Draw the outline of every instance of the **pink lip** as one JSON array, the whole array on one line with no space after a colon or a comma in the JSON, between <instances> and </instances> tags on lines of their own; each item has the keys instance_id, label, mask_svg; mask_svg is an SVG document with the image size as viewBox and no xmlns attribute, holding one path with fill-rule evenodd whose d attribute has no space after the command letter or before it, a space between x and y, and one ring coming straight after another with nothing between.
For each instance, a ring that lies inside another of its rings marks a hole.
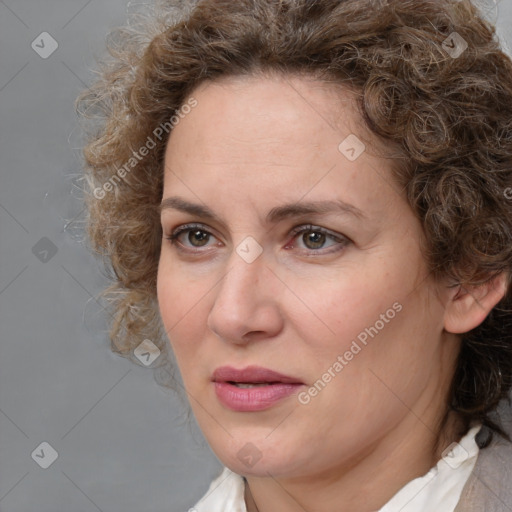
<instances>
[{"instance_id":1,"label":"pink lip","mask_svg":"<svg viewBox=\"0 0 512 512\"><path fill-rule=\"evenodd\" d=\"M226 366L215 369L212 379L218 399L227 407L238 412L261 411L270 407L280 400L285 398L296 392L298 388L304 384L299 380L262 367L250 366L240 370ZM254 388L239 388L232 383L268 383L268 385Z\"/></svg>"}]
</instances>

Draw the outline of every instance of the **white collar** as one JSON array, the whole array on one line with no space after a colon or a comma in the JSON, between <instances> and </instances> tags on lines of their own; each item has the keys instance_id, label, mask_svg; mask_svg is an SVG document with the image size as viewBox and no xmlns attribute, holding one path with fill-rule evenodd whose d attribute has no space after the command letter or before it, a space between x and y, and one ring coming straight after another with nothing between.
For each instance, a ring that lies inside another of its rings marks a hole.
<instances>
[{"instance_id":1,"label":"white collar","mask_svg":"<svg viewBox=\"0 0 512 512\"><path fill-rule=\"evenodd\" d=\"M472 427L460 441L449 446L437 464L428 473L409 482L392 497L378 512L430 512L434 510L438 512L453 512L460 498L463 488L469 477L475 465L479 451L475 438L481 427L481 423ZM196 512L247 512L244 497L244 478L225 467L220 476L212 482L207 492L199 502L190 510Z\"/></svg>"}]
</instances>

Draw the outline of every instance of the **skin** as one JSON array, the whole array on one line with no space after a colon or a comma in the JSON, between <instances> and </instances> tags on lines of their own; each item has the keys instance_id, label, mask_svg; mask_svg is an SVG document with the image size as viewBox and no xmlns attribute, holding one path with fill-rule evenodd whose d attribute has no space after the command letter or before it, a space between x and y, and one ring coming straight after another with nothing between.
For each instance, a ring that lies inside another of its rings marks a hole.
<instances>
[{"instance_id":1,"label":"skin","mask_svg":"<svg viewBox=\"0 0 512 512\"><path fill-rule=\"evenodd\" d=\"M440 428L447 410L448 390L461 344L457 332L480 323L505 290L499 286L481 293L459 293L430 277L421 249L423 229L390 175L393 160L379 156L382 145L364 130L351 92L305 78L251 76L202 83L193 93L199 104L174 128L166 148L163 199L174 196L211 208L221 220L215 221L173 209L162 210L163 239L157 279L157 291L160 310L196 419L213 451L224 465L247 478L253 499L246 488L247 510L265 512L330 511L339 509L366 512L379 509L407 482L428 472L449 444L460 439L460 420L451 416ZM373 325L396 302L403 307L306 406L294 395L261 412L235 412L220 404L210 378L217 367L259 365L299 379L309 388L346 352L359 333ZM345 213L308 214L265 225L265 214L282 203L341 199L362 211L361 217ZM349 161L337 147L351 133L366 143L366 150L356 161ZM250 264L240 257L235 248L248 236L255 238L264 252ZM262 456L251 468L237 457L238 451L250 441ZM179 237L181 249L165 237L188 222L202 225ZM345 242L328 237L312 243L317 226L326 229ZM312 224L316 227L305 233L291 236L292 228Z\"/></svg>"}]
</instances>

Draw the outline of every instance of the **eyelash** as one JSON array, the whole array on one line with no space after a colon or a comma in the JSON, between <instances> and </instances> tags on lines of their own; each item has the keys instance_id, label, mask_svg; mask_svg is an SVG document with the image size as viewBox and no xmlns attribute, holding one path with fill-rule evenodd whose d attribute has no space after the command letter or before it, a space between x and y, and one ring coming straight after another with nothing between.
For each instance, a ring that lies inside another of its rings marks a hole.
<instances>
[{"instance_id":1,"label":"eyelash","mask_svg":"<svg viewBox=\"0 0 512 512\"><path fill-rule=\"evenodd\" d=\"M322 249L305 249L311 253L319 253L322 255L338 252L346 247L351 242L347 237L336 235L320 227L309 224L308 225L300 226L293 229L290 234L295 239L300 235L307 232L321 233L340 243L342 247L333 251L325 252L320 252ZM164 237L174 246L180 251L189 253L190 254L198 254L206 252L201 249L193 249L187 248L180 243L178 239L181 234L195 230L201 231L211 236L215 236L210 232L201 224L186 224L177 229L173 233Z\"/></svg>"}]
</instances>

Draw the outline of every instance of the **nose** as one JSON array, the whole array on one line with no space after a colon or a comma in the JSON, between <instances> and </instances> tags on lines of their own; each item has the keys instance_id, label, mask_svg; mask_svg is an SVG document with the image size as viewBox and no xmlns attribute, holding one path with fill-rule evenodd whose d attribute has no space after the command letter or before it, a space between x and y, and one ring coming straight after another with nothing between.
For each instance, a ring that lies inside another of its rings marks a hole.
<instances>
[{"instance_id":1,"label":"nose","mask_svg":"<svg viewBox=\"0 0 512 512\"><path fill-rule=\"evenodd\" d=\"M245 344L251 341L273 337L279 334L283 327L283 319L278 297L282 294L282 284L273 272L266 264L262 255L250 264L245 261L234 251L227 272L216 287L215 301L209 314L207 324L210 330L225 341L237 344Z\"/></svg>"}]
</instances>

